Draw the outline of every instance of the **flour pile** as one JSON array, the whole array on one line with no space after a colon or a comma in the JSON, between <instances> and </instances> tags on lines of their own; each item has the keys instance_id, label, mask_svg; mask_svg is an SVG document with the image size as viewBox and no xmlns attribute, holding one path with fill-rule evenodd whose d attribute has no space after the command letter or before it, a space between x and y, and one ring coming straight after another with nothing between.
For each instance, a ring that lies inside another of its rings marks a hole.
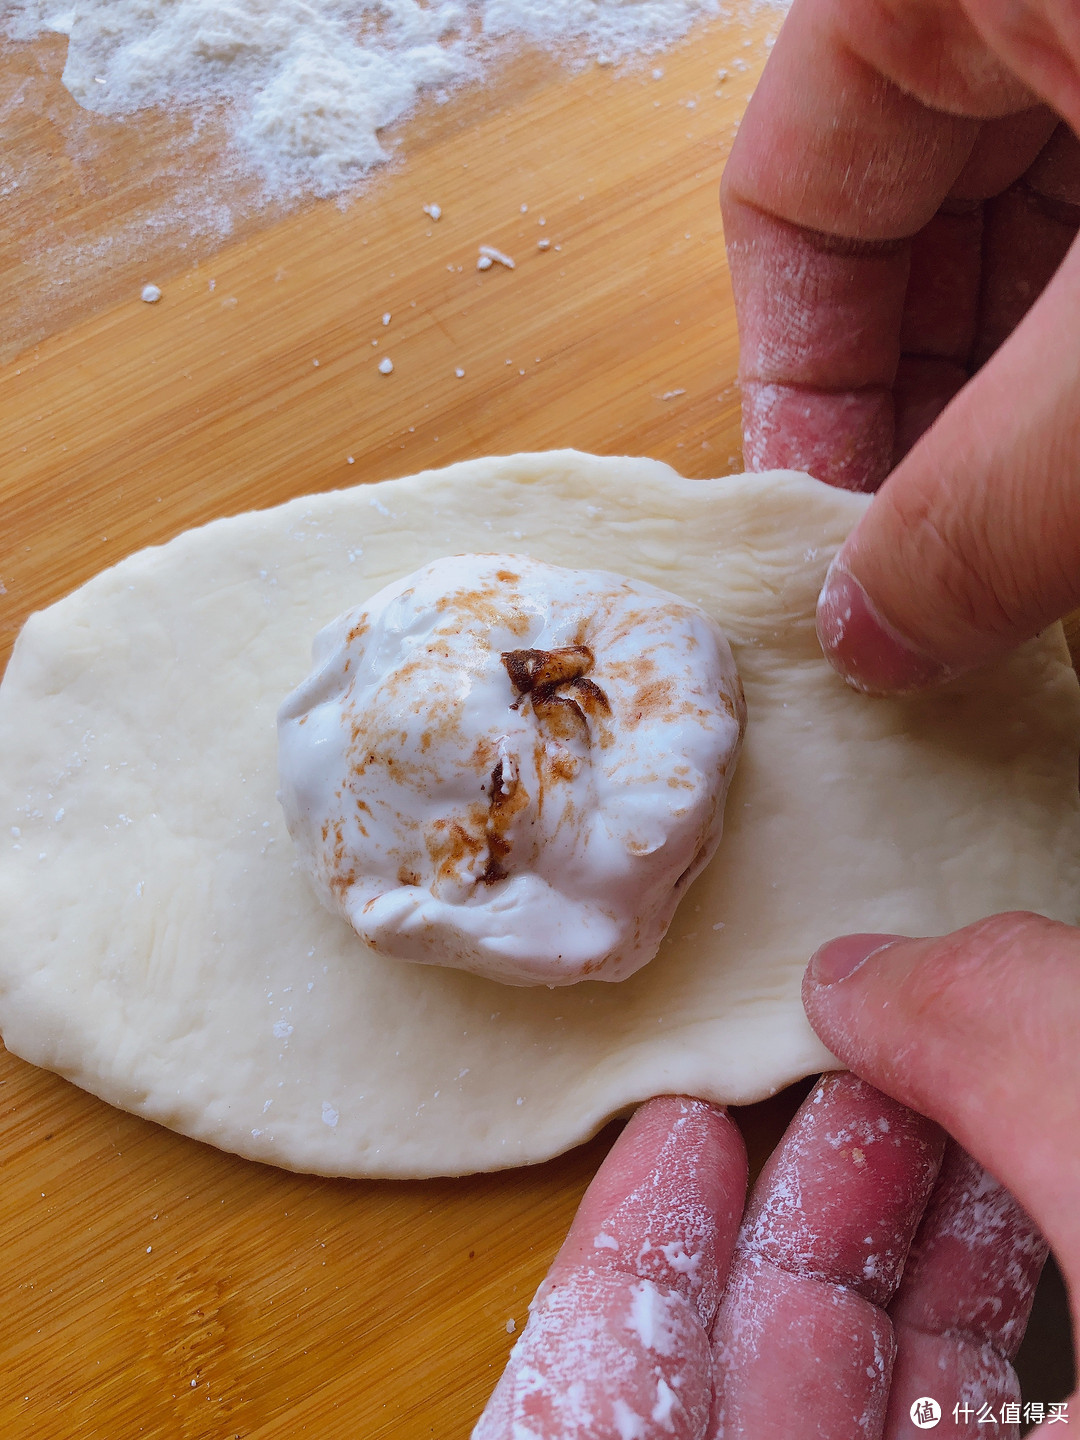
<instances>
[{"instance_id":1,"label":"flour pile","mask_svg":"<svg viewBox=\"0 0 1080 1440\"><path fill-rule=\"evenodd\" d=\"M47 29L70 37L63 83L82 106L102 114L123 115L151 105L227 106L237 148L275 194L333 194L346 190L388 156L379 132L403 117L425 90L441 101L452 86L482 77L486 62L510 39L517 36L552 47L569 46L576 57L614 63L661 49L686 35L693 23L730 12L717 0L478 0L469 5L456 0L135 0L79 0L71 9L47 0L12 0L6 27L11 38L26 39ZM785 0L744 0L740 8L783 8Z\"/></svg>"}]
</instances>

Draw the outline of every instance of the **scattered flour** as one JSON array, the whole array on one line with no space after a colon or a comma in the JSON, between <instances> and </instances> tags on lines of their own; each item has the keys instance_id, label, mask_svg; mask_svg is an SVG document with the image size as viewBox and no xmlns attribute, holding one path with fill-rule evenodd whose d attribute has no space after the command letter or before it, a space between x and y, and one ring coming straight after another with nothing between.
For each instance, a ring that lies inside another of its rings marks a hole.
<instances>
[{"instance_id":1,"label":"scattered flour","mask_svg":"<svg viewBox=\"0 0 1080 1440\"><path fill-rule=\"evenodd\" d=\"M229 0L78 0L7 0L0 25L12 39L28 39L47 30L70 37L63 83L82 107L103 114L126 115L149 106L226 107L231 134L242 161L262 178L269 195L337 194L350 188L389 156L380 134L408 113L423 91L442 101L452 86L479 79L508 41L521 38L552 48L565 47L578 62L614 63L657 51L683 37L696 21L753 10L785 8L783 0L573 0ZM438 206L424 207L437 220Z\"/></svg>"}]
</instances>

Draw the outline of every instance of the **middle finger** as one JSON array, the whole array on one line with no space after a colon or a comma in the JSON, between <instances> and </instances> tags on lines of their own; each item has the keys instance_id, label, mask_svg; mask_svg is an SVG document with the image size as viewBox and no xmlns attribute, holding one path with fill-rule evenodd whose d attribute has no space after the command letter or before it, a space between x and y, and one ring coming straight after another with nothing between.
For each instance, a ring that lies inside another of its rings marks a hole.
<instances>
[{"instance_id":1,"label":"middle finger","mask_svg":"<svg viewBox=\"0 0 1080 1440\"><path fill-rule=\"evenodd\" d=\"M713 1329L715 1399L709 1440L810 1440L874 1440L882 1434L895 1348L892 1326L882 1309L896 1288L912 1240L940 1168L944 1142L939 1128L847 1073L825 1077L806 1099L757 1183L740 1233L727 1289Z\"/></svg>"}]
</instances>

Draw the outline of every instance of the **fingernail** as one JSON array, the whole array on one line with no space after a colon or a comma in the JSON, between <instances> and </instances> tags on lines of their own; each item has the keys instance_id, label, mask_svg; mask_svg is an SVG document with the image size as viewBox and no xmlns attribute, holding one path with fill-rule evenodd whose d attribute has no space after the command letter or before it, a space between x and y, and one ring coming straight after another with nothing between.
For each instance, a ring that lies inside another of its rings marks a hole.
<instances>
[{"instance_id":1,"label":"fingernail","mask_svg":"<svg viewBox=\"0 0 1080 1440\"><path fill-rule=\"evenodd\" d=\"M818 985L832 985L849 977L874 955L887 948L904 937L888 934L869 933L841 936L824 944L813 955L809 963L810 978Z\"/></svg>"},{"instance_id":2,"label":"fingernail","mask_svg":"<svg viewBox=\"0 0 1080 1440\"><path fill-rule=\"evenodd\" d=\"M914 648L880 614L858 580L839 563L837 558L829 568L817 607L817 634L826 657L843 678L856 689L871 694L903 693L943 682L954 672L940 662Z\"/></svg>"}]
</instances>

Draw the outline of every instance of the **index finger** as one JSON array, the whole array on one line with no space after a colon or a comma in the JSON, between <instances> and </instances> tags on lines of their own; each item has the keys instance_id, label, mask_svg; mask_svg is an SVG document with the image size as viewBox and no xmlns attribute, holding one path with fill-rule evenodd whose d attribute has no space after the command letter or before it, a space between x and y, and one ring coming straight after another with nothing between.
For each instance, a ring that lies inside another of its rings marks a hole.
<instances>
[{"instance_id":1,"label":"index finger","mask_svg":"<svg viewBox=\"0 0 1080 1440\"><path fill-rule=\"evenodd\" d=\"M912 236L925 227L966 172L976 192L991 193L1024 171L1049 133L1040 111L1034 125L1013 119L1032 115L1034 96L1000 64L954 0L910 0L903 6L883 0L795 0L744 120L725 172L721 201L740 330L745 445L748 468L798 467L849 489L874 489L891 467L893 448L893 382L897 368ZM957 291L953 303L974 305L974 296Z\"/></svg>"}]
</instances>

